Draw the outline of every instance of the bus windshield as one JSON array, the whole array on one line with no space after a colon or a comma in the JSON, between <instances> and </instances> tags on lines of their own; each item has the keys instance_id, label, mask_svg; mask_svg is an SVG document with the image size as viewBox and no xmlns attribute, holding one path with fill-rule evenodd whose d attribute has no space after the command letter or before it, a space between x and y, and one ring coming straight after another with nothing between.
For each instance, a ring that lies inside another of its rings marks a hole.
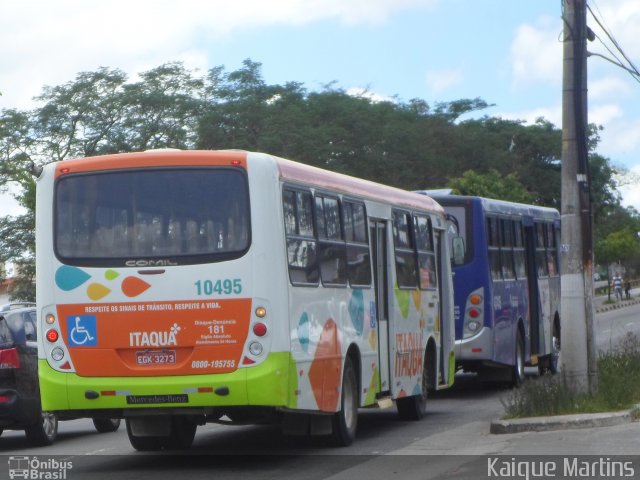
<instances>
[{"instance_id":1,"label":"bus windshield","mask_svg":"<svg viewBox=\"0 0 640 480\"><path fill-rule=\"evenodd\" d=\"M240 169L218 168L164 169L69 175L61 177L56 185L55 204L55 246L57 256L66 263L80 265L97 265L117 259L136 258L171 258L179 264L187 264L239 256L248 249L250 239L249 200L246 176Z\"/></svg>"}]
</instances>

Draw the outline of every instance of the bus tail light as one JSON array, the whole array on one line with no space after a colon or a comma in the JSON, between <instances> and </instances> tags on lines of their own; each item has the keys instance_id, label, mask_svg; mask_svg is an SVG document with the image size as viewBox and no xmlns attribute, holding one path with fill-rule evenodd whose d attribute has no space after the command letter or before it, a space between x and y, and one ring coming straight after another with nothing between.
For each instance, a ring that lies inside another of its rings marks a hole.
<instances>
[{"instance_id":1,"label":"bus tail light","mask_svg":"<svg viewBox=\"0 0 640 480\"><path fill-rule=\"evenodd\" d=\"M59 336L59 334L57 330L53 329L49 329L45 334L46 338L49 342L54 343L58 340Z\"/></svg>"},{"instance_id":2,"label":"bus tail light","mask_svg":"<svg viewBox=\"0 0 640 480\"><path fill-rule=\"evenodd\" d=\"M481 330L484 323L483 303L484 299L484 288L480 288L470 293L466 300L465 313L463 327L463 338L468 338L474 336Z\"/></svg>"},{"instance_id":3,"label":"bus tail light","mask_svg":"<svg viewBox=\"0 0 640 480\"><path fill-rule=\"evenodd\" d=\"M256 336L261 337L263 337L267 332L267 326L263 323L255 323L253 327L253 332Z\"/></svg>"}]
</instances>

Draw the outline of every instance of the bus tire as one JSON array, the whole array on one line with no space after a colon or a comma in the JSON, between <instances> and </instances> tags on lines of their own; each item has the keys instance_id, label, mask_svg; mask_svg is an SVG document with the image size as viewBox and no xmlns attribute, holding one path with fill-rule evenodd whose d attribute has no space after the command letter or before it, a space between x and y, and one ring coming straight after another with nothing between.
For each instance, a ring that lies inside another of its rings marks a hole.
<instances>
[{"instance_id":1,"label":"bus tire","mask_svg":"<svg viewBox=\"0 0 640 480\"><path fill-rule=\"evenodd\" d=\"M40 446L52 445L57 437L58 429L58 419L56 413L46 412L41 412L39 421L25 428L25 432L28 442L33 445Z\"/></svg>"},{"instance_id":2,"label":"bus tire","mask_svg":"<svg viewBox=\"0 0 640 480\"><path fill-rule=\"evenodd\" d=\"M333 415L332 422L332 443L336 446L349 446L354 440L356 435L358 411L358 388L357 377L351 360L348 356L345 361L342 383L341 401L340 410Z\"/></svg>"},{"instance_id":3,"label":"bus tire","mask_svg":"<svg viewBox=\"0 0 640 480\"><path fill-rule=\"evenodd\" d=\"M426 412L428 394L429 378L429 373L427 365L427 356L425 355L421 384L421 393L422 394L399 398L395 401L399 416L403 420L417 421L421 419L425 416Z\"/></svg>"},{"instance_id":4,"label":"bus tire","mask_svg":"<svg viewBox=\"0 0 640 480\"><path fill-rule=\"evenodd\" d=\"M125 420L128 438L133 448L138 451L157 451L162 449L168 441L168 437L162 436L140 436L133 434L129 418Z\"/></svg>"},{"instance_id":5,"label":"bus tire","mask_svg":"<svg viewBox=\"0 0 640 480\"><path fill-rule=\"evenodd\" d=\"M97 432L102 433L108 433L118 431L121 421L119 418L94 418L93 421L94 426Z\"/></svg>"},{"instance_id":6,"label":"bus tire","mask_svg":"<svg viewBox=\"0 0 640 480\"><path fill-rule=\"evenodd\" d=\"M558 326L556 325L553 330L552 341L552 351L549 357L548 365L548 369L551 374L556 374L560 372L561 366L561 345L560 330Z\"/></svg>"},{"instance_id":7,"label":"bus tire","mask_svg":"<svg viewBox=\"0 0 640 480\"><path fill-rule=\"evenodd\" d=\"M192 446L197 428L197 424L186 417L182 416L173 416L171 423L171 432L166 446L170 449L175 449L179 450L184 449L188 449Z\"/></svg>"},{"instance_id":8,"label":"bus tire","mask_svg":"<svg viewBox=\"0 0 640 480\"><path fill-rule=\"evenodd\" d=\"M525 378L525 374L524 367L525 363L524 352L524 339L519 328L516 338L515 351L515 362L512 368L512 374L511 385L514 387L518 387L524 382Z\"/></svg>"}]
</instances>

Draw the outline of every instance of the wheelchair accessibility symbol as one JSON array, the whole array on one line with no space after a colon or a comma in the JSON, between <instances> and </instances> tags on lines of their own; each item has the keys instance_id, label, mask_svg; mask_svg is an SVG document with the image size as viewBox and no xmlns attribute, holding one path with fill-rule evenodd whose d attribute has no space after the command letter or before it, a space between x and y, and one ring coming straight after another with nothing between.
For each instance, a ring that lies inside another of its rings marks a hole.
<instances>
[{"instance_id":1,"label":"wheelchair accessibility symbol","mask_svg":"<svg viewBox=\"0 0 640 480\"><path fill-rule=\"evenodd\" d=\"M93 346L97 345L97 340L96 317L88 315L82 316L71 316L67 318L68 340L68 345L72 347Z\"/></svg>"}]
</instances>

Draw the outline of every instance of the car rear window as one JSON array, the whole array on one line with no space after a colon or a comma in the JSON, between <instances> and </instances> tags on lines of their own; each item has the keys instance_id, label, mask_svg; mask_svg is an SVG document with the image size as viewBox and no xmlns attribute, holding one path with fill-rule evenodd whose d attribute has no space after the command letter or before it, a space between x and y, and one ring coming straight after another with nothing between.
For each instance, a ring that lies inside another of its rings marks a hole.
<instances>
[{"instance_id":1,"label":"car rear window","mask_svg":"<svg viewBox=\"0 0 640 480\"><path fill-rule=\"evenodd\" d=\"M4 313L0 318L0 348L7 348L17 344L23 344L27 341L37 341L36 322L36 312L32 310L27 311L17 311Z\"/></svg>"}]
</instances>

